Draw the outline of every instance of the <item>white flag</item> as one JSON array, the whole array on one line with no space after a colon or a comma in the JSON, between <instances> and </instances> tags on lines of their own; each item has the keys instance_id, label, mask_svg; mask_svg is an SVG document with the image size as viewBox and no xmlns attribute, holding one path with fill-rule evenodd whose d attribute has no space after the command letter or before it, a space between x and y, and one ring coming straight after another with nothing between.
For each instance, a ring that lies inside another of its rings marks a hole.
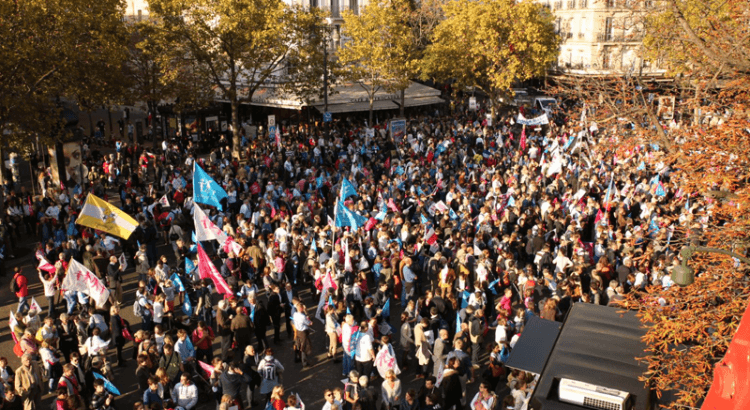
<instances>
[{"instance_id":1,"label":"white flag","mask_svg":"<svg viewBox=\"0 0 750 410\"><path fill-rule=\"evenodd\" d=\"M166 207L170 207L170 203L168 199L166 194L157 202L159 203Z\"/></svg>"},{"instance_id":2,"label":"white flag","mask_svg":"<svg viewBox=\"0 0 750 410\"><path fill-rule=\"evenodd\" d=\"M296 397L298 406L300 409L301 410L305 410L305 405L302 401L298 393L297 392Z\"/></svg>"},{"instance_id":3,"label":"white flag","mask_svg":"<svg viewBox=\"0 0 750 410\"><path fill-rule=\"evenodd\" d=\"M122 266L123 272L126 268L127 270L128 265L127 260L124 254L125 253L122 253L118 260L120 264Z\"/></svg>"},{"instance_id":4,"label":"white flag","mask_svg":"<svg viewBox=\"0 0 750 410\"><path fill-rule=\"evenodd\" d=\"M562 169L562 157L559 155L555 155L551 162L550 163L548 170L547 168L546 176L549 177L554 174L561 173Z\"/></svg>"},{"instance_id":5,"label":"white flag","mask_svg":"<svg viewBox=\"0 0 750 410\"><path fill-rule=\"evenodd\" d=\"M221 245L225 244L227 240L227 235L222 231L211 221L200 207L196 204L194 207L194 221L196 237L197 241L218 240Z\"/></svg>"},{"instance_id":6,"label":"white flag","mask_svg":"<svg viewBox=\"0 0 750 410\"><path fill-rule=\"evenodd\" d=\"M93 298L98 307L102 307L108 300L110 292L96 275L81 264L73 259L71 259L66 276L62 284L62 289L82 292Z\"/></svg>"},{"instance_id":7,"label":"white flag","mask_svg":"<svg viewBox=\"0 0 750 410\"><path fill-rule=\"evenodd\" d=\"M375 360L375 365L381 377L385 378L388 370L393 370L396 375L400 374L401 372L397 363L395 357L392 346L388 344L381 348L377 354Z\"/></svg>"},{"instance_id":8,"label":"white flag","mask_svg":"<svg viewBox=\"0 0 750 410\"><path fill-rule=\"evenodd\" d=\"M30 310L34 310L41 313L42 309L38 303L32 295L29 311Z\"/></svg>"}]
</instances>

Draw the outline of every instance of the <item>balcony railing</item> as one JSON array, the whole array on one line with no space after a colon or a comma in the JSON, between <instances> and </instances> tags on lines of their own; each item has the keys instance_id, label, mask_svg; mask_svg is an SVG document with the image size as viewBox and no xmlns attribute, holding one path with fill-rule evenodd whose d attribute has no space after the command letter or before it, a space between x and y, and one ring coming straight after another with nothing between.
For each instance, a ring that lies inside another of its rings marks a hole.
<instances>
[{"instance_id":1,"label":"balcony railing","mask_svg":"<svg viewBox=\"0 0 750 410\"><path fill-rule=\"evenodd\" d=\"M640 41L644 38L641 34L621 35L615 35L611 33L606 33L602 34L597 34L597 42L608 42L619 43L636 42Z\"/></svg>"}]
</instances>

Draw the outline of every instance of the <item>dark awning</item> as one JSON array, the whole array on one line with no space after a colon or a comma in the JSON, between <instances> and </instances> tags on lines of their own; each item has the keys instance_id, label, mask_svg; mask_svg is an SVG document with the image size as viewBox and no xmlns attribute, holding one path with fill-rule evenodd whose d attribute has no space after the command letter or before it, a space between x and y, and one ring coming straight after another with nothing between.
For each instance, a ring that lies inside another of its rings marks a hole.
<instances>
[{"instance_id":1,"label":"dark awning","mask_svg":"<svg viewBox=\"0 0 750 410\"><path fill-rule=\"evenodd\" d=\"M639 379L647 369L647 365L635 359L645 356L645 343L641 340L646 331L634 312L611 307L576 302L570 309L556 342L538 382L530 401L530 408L537 410L579 410L583 407L559 401L558 389L561 377L629 393L632 400L632 410L652 409L654 404L652 394Z\"/></svg>"},{"instance_id":2,"label":"dark awning","mask_svg":"<svg viewBox=\"0 0 750 410\"><path fill-rule=\"evenodd\" d=\"M537 374L541 374L558 337L562 323L542 319L536 316L532 316L526 324L522 333L511 352L508 360L505 366Z\"/></svg>"}]
</instances>

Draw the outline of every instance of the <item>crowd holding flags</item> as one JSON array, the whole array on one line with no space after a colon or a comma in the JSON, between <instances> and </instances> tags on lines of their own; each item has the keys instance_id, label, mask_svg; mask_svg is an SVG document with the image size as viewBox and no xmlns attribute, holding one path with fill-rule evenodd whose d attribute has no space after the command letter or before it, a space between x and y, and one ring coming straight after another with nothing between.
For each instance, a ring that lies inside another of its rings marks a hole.
<instances>
[{"instance_id":1,"label":"crowd holding flags","mask_svg":"<svg viewBox=\"0 0 750 410\"><path fill-rule=\"evenodd\" d=\"M128 239L138 226L137 221L123 211L104 200L92 194L88 194L86 201L76 221L77 224L100 230L125 239Z\"/></svg>"}]
</instances>

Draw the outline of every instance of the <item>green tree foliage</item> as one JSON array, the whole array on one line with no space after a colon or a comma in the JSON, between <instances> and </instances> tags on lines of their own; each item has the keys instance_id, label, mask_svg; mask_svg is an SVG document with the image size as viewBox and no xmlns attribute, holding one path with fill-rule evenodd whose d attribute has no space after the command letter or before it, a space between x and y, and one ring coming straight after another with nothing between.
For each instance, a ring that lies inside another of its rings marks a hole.
<instances>
[{"instance_id":1,"label":"green tree foliage","mask_svg":"<svg viewBox=\"0 0 750 410\"><path fill-rule=\"evenodd\" d=\"M123 22L124 2L119 0L102 0L94 2L77 0L0 0L0 100L0 126L3 143L20 148L28 141L26 135L37 134L44 140L57 131L60 125L60 98L75 101L85 110L104 103L122 88L122 65L126 57L127 31Z\"/></svg>"},{"instance_id":2,"label":"green tree foliage","mask_svg":"<svg viewBox=\"0 0 750 410\"><path fill-rule=\"evenodd\" d=\"M557 59L559 39L554 32L553 17L542 5L526 0L518 2L511 0L492 0L484 2L465 0L452 0L443 7L445 18L434 30L432 41L427 47L422 63L423 77L444 81L454 79L457 87L476 87L489 95L494 105L502 94L507 93L515 80L524 80L544 74L546 69Z\"/></svg>"},{"instance_id":3,"label":"green tree foliage","mask_svg":"<svg viewBox=\"0 0 750 410\"><path fill-rule=\"evenodd\" d=\"M318 26L323 16L317 8L308 11L298 7L289 7L279 0L200 0L188 2L180 0L152 0L149 7L155 26L150 41L160 43L165 51L160 57L162 66L172 68L165 80L181 82L184 74L188 74L189 81L208 80L212 86L218 99L229 101L231 106L233 130L239 130L238 110L240 103L251 101L253 95L261 86L275 86L300 89L314 79L318 86L320 80L310 75L309 67L319 65L322 60L322 27ZM235 132L233 145L237 156L240 144L239 133Z\"/></svg>"},{"instance_id":4,"label":"green tree foliage","mask_svg":"<svg viewBox=\"0 0 750 410\"><path fill-rule=\"evenodd\" d=\"M342 67L340 77L345 81L356 83L367 92L369 101L369 123L372 124L373 108L376 93L381 90L392 92L407 89L414 67L413 53L416 42L414 35L398 5L394 2L380 0L371 2L361 10L358 15L348 10L343 13L344 21L343 30L345 35L349 40L344 43L338 53L339 61Z\"/></svg>"}]
</instances>

